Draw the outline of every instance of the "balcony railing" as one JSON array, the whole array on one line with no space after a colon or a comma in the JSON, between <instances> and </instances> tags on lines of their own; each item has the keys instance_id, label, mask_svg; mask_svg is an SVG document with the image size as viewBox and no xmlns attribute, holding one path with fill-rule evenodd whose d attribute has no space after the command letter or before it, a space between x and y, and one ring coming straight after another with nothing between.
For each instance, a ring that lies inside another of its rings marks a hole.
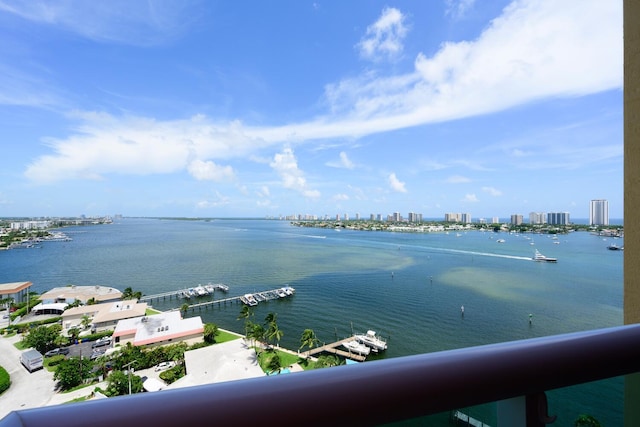
<instances>
[{"instance_id":1,"label":"balcony railing","mask_svg":"<svg viewBox=\"0 0 640 427\"><path fill-rule=\"evenodd\" d=\"M192 426L208 424L221 426L302 425L376 425L439 413L459 408L523 396L540 394L548 390L640 372L640 325L625 326L390 359L292 374L259 378L70 404L15 411L0 420L0 427L83 426L101 427L150 425L155 426Z\"/></svg>"}]
</instances>

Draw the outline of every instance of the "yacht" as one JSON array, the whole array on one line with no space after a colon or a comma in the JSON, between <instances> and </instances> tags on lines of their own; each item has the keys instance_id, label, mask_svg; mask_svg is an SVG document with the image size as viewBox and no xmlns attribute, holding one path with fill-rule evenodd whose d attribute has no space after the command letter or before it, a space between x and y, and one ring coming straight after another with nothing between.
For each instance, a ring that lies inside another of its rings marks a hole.
<instances>
[{"instance_id":1,"label":"yacht","mask_svg":"<svg viewBox=\"0 0 640 427\"><path fill-rule=\"evenodd\" d=\"M254 306L258 305L258 303L254 296L251 294L245 294L244 296L240 297L240 300L245 304L249 306Z\"/></svg>"},{"instance_id":2,"label":"yacht","mask_svg":"<svg viewBox=\"0 0 640 427\"><path fill-rule=\"evenodd\" d=\"M357 341L369 347L375 351L381 351L387 349L387 343L380 337L376 335L375 331L370 330L365 334L355 334L354 337Z\"/></svg>"},{"instance_id":3,"label":"yacht","mask_svg":"<svg viewBox=\"0 0 640 427\"><path fill-rule=\"evenodd\" d=\"M369 355L370 351L371 351L370 347L367 346L358 342L358 341L354 339L354 340L343 343L342 346L346 348L349 352L365 356Z\"/></svg>"},{"instance_id":4,"label":"yacht","mask_svg":"<svg viewBox=\"0 0 640 427\"><path fill-rule=\"evenodd\" d=\"M557 262L557 258L546 257L546 256L542 254L537 250L536 250L533 258L531 258L535 261L542 262L550 262L554 263Z\"/></svg>"}]
</instances>

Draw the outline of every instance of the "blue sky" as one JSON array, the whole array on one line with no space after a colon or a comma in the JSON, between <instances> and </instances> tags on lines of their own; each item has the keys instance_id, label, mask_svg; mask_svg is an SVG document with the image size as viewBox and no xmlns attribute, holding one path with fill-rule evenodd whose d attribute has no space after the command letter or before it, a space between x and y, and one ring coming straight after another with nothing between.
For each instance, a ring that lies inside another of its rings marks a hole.
<instances>
[{"instance_id":1,"label":"blue sky","mask_svg":"<svg viewBox=\"0 0 640 427\"><path fill-rule=\"evenodd\" d=\"M445 212L469 212L474 219L534 212L569 212L572 218L587 218L590 199L609 199L611 218L623 217L622 1L548 0L321 1L129 1L0 1L0 137L3 161L0 171L0 216L46 216L122 214L132 216L256 217L299 214L360 215L416 212L441 219Z\"/></svg>"}]
</instances>

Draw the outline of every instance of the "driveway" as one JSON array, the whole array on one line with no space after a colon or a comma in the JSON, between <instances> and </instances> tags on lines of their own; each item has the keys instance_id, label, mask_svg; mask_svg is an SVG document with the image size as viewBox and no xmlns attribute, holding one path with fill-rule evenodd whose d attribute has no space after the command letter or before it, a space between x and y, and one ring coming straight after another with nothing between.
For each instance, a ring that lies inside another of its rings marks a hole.
<instances>
[{"instance_id":1,"label":"driveway","mask_svg":"<svg viewBox=\"0 0 640 427\"><path fill-rule=\"evenodd\" d=\"M29 373L25 367L20 363L19 359L21 352L13 344L21 340L21 336L17 335L9 338L0 335L0 365L6 369L11 378L11 387L0 396L0 419L4 418L7 414L14 410L40 407L47 404L55 393L54 388L55 384L53 378L53 373L46 370L42 369Z\"/></svg>"}]
</instances>

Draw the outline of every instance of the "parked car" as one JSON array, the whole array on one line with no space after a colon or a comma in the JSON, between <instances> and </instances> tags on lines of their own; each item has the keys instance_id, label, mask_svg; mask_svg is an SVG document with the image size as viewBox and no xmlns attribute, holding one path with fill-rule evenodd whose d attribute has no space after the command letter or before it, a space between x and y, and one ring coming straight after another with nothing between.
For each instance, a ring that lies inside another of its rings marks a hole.
<instances>
[{"instance_id":1,"label":"parked car","mask_svg":"<svg viewBox=\"0 0 640 427\"><path fill-rule=\"evenodd\" d=\"M111 345L110 344L111 342L111 338L109 337L104 337L97 340L92 344L92 348L93 348Z\"/></svg>"},{"instance_id":2,"label":"parked car","mask_svg":"<svg viewBox=\"0 0 640 427\"><path fill-rule=\"evenodd\" d=\"M155 372L160 371L174 367L176 365L175 362L171 361L165 361L167 362L162 362L155 366Z\"/></svg>"},{"instance_id":3,"label":"parked car","mask_svg":"<svg viewBox=\"0 0 640 427\"><path fill-rule=\"evenodd\" d=\"M44 356L47 357L51 357L57 355L65 355L69 354L69 348L65 347L58 347L60 348L55 348L46 352Z\"/></svg>"},{"instance_id":4,"label":"parked car","mask_svg":"<svg viewBox=\"0 0 640 427\"><path fill-rule=\"evenodd\" d=\"M90 360L94 360L104 355L105 353L105 351L99 350L93 350L93 351L90 357Z\"/></svg>"}]
</instances>

